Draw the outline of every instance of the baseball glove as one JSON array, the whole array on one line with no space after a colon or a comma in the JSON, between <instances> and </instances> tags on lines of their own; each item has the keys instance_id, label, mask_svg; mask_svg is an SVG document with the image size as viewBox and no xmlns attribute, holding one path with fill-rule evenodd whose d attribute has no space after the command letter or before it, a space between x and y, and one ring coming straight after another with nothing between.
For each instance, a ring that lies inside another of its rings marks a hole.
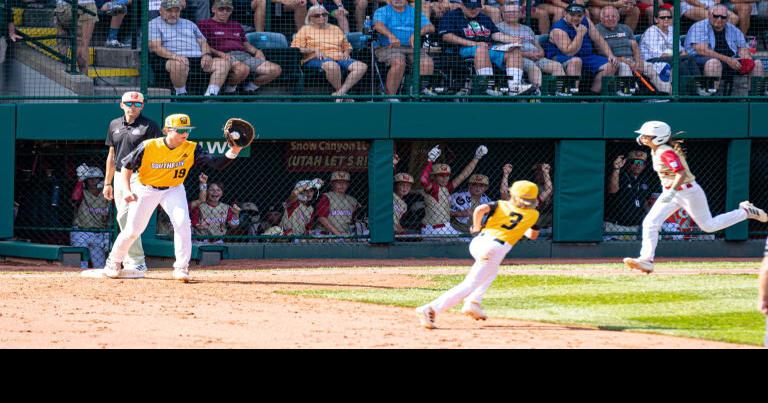
<instances>
[{"instance_id":1,"label":"baseball glove","mask_svg":"<svg viewBox=\"0 0 768 403\"><path fill-rule=\"evenodd\" d=\"M239 118L229 118L225 124L223 129L225 138L230 146L236 146L244 148L249 146L257 136L256 135L254 127L248 122Z\"/></svg>"}]
</instances>

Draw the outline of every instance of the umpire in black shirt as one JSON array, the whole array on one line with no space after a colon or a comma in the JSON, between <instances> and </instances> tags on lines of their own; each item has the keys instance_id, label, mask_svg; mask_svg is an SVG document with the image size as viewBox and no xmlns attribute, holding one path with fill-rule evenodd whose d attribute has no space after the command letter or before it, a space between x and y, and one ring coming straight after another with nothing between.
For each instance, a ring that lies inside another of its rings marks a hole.
<instances>
[{"instance_id":1,"label":"umpire in black shirt","mask_svg":"<svg viewBox=\"0 0 768 403\"><path fill-rule=\"evenodd\" d=\"M614 239L627 240L637 239L635 235L625 234L611 237L610 233L639 233L642 222L650 207L647 201L653 190L658 184L654 187L652 181L653 177L645 174L648 162L648 154L643 151L635 150L627 153L627 157L619 156L613 161L613 169L608 178L606 212L604 229L606 233L605 241Z\"/></svg>"},{"instance_id":2,"label":"umpire in black shirt","mask_svg":"<svg viewBox=\"0 0 768 403\"><path fill-rule=\"evenodd\" d=\"M114 199L117 211L117 218L121 231L126 224L128 212L128 205L125 200L125 195L120 181L114 181L116 172L120 172L122 168L122 160L145 140L163 136L158 124L142 115L144 104L144 97L140 92L130 91L122 95L120 106L124 112L124 116L114 120L110 123L105 144L110 148L106 164L106 174L103 194L108 201ZM130 249L126 259L123 263L123 268L146 271L147 269L141 238L138 238Z\"/></svg>"}]
</instances>

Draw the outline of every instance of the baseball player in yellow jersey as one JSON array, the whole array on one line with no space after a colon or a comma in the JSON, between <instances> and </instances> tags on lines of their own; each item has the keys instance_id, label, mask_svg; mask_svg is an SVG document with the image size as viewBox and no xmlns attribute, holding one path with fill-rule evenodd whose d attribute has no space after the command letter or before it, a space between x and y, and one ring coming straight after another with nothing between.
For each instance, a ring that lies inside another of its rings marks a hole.
<instances>
[{"instance_id":1,"label":"baseball player in yellow jersey","mask_svg":"<svg viewBox=\"0 0 768 403\"><path fill-rule=\"evenodd\" d=\"M226 153L226 157L215 157L204 151L202 145L187 140L193 128L189 116L181 114L167 116L163 130L165 137L145 141L135 150L123 159L123 167L120 178L125 186L125 201L130 204L126 226L116 239L104 269L104 275L111 278L118 278L121 273L123 260L133 242L143 233L155 209L159 204L168 215L174 228L175 261L174 265L173 278L184 282L189 282L189 264L192 249L190 220L186 192L183 184L193 166L197 164L203 164L220 170L226 167L235 159L242 148L234 145ZM134 171L138 172L137 180L132 184L130 180Z\"/></svg>"},{"instance_id":2,"label":"baseball player in yellow jersey","mask_svg":"<svg viewBox=\"0 0 768 403\"><path fill-rule=\"evenodd\" d=\"M477 320L488 319L481 306L483 296L498 274L499 267L506 255L523 236L535 240L538 236L538 229L535 225L539 217L537 209L538 188L536 184L526 181L517 181L509 190L511 197L509 201L503 200L478 206L473 213L472 233L480 233L471 241L469 251L476 261L464 281L435 300L416 309L422 326L429 329L435 328L436 315L456 305L463 300L464 304L461 312ZM485 225L481 229L481 224L485 215L489 216Z\"/></svg>"},{"instance_id":3,"label":"baseball player in yellow jersey","mask_svg":"<svg viewBox=\"0 0 768 403\"><path fill-rule=\"evenodd\" d=\"M639 258L625 258L624 263L627 268L641 271L648 274L653 273L655 252L658 241L660 228L667 218L682 208L686 211L702 231L709 233L716 232L748 219L768 222L768 215L748 201L741 202L738 209L712 218L705 192L697 183L686 161L686 156L678 140L672 140L671 128L667 123L659 121L648 121L636 132L638 144L650 147L654 169L658 174L664 190L643 221L642 246Z\"/></svg>"}]
</instances>

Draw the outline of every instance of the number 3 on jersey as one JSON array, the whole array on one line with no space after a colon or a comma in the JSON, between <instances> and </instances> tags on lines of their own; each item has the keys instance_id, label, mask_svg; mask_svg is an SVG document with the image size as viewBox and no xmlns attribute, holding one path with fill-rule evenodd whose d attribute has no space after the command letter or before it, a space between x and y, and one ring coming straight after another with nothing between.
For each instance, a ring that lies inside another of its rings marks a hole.
<instances>
[{"instance_id":1,"label":"number 3 on jersey","mask_svg":"<svg viewBox=\"0 0 768 403\"><path fill-rule=\"evenodd\" d=\"M174 172L174 178L182 179L186 176L187 172L187 170L185 169L179 169Z\"/></svg>"},{"instance_id":2,"label":"number 3 on jersey","mask_svg":"<svg viewBox=\"0 0 768 403\"><path fill-rule=\"evenodd\" d=\"M510 214L510 224L506 225L501 225L501 227L507 230L512 230L521 222L523 218L523 214L515 213L514 212Z\"/></svg>"}]
</instances>

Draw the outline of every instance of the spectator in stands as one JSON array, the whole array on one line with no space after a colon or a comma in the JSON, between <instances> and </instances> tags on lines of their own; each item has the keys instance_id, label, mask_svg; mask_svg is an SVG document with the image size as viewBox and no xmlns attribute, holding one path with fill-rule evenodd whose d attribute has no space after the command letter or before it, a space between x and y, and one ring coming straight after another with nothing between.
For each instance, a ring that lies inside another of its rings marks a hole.
<instances>
[{"instance_id":1,"label":"spectator in stands","mask_svg":"<svg viewBox=\"0 0 768 403\"><path fill-rule=\"evenodd\" d=\"M110 241L110 233L105 230L109 227L108 221L110 210L109 201L103 196L102 191L104 184L104 175L101 169L83 164L77 168L78 181L73 191L71 199L75 206L73 226L74 230L70 233L71 246L83 247L89 250L93 268L101 268L105 263ZM89 266L87 261L81 261L81 268L86 270Z\"/></svg>"},{"instance_id":2,"label":"spectator in stands","mask_svg":"<svg viewBox=\"0 0 768 403\"><path fill-rule=\"evenodd\" d=\"M522 65L524 70L527 75L530 82L536 87L541 87L542 83L542 72L556 76L564 76L565 72L561 64L544 57L544 51L532 29L525 25L518 23L522 15L520 6L514 5L503 5L502 9L504 21L498 24L498 29L504 33L515 38L516 42L522 44L520 55L523 57Z\"/></svg>"},{"instance_id":3,"label":"spectator in stands","mask_svg":"<svg viewBox=\"0 0 768 403\"><path fill-rule=\"evenodd\" d=\"M563 18L565 14L565 8L567 7L568 3L561 0L537 0L532 3L536 6L534 7L532 17L538 20L538 32L541 34L548 34L550 31L552 23L556 22ZM523 18L526 16L525 4L522 7Z\"/></svg>"},{"instance_id":4,"label":"spectator in stands","mask_svg":"<svg viewBox=\"0 0 768 403\"><path fill-rule=\"evenodd\" d=\"M315 224L315 229L322 235L351 235L350 227L353 223L353 218L356 211L362 207L355 198L347 194L350 182L350 173L343 171L332 172L330 183L332 190L323 194L318 201L315 210L313 220Z\"/></svg>"},{"instance_id":5,"label":"spectator in stands","mask_svg":"<svg viewBox=\"0 0 768 403\"><path fill-rule=\"evenodd\" d=\"M96 0L96 4L100 11L111 17L109 30L105 46L111 48L121 48L126 46L119 42L118 35L124 20L128 12L128 6L132 5L132 0L114 0L110 1L104 0Z\"/></svg>"},{"instance_id":6,"label":"spectator in stands","mask_svg":"<svg viewBox=\"0 0 768 403\"><path fill-rule=\"evenodd\" d=\"M306 24L307 8L308 0L271 0L271 4L280 4L283 9L293 13L296 32L299 31ZM267 0L252 0L251 6L254 11L254 24L256 32L263 32L265 29Z\"/></svg>"},{"instance_id":7,"label":"spectator in stands","mask_svg":"<svg viewBox=\"0 0 768 403\"><path fill-rule=\"evenodd\" d=\"M313 203L317 194L322 187L324 183L321 179L317 178L313 180L304 180L297 182L291 194L284 204L285 213L283 215L280 225L283 230L283 235L290 236L302 236L307 234L314 211Z\"/></svg>"},{"instance_id":8,"label":"spectator in stands","mask_svg":"<svg viewBox=\"0 0 768 403\"><path fill-rule=\"evenodd\" d=\"M600 12L601 23L596 26L598 31L608 44L612 51L619 61L619 76L630 77L636 72L650 79L654 87L661 93L671 94L671 84L669 80L665 81L661 80L654 66L644 60L641 54L639 46L635 40L633 31L630 27L624 24L619 24L619 12L614 6L604 6Z\"/></svg>"},{"instance_id":9,"label":"spectator in stands","mask_svg":"<svg viewBox=\"0 0 768 403\"><path fill-rule=\"evenodd\" d=\"M608 45L586 15L586 7L575 2L568 6L565 17L554 25L549 37L549 42L546 47L547 57L561 63L569 76L581 76L584 69L594 79L591 89L593 93L599 94L602 89L602 77L607 76L612 76L616 74L618 67L618 62ZM601 51L602 55L596 54L595 50Z\"/></svg>"},{"instance_id":10,"label":"spectator in stands","mask_svg":"<svg viewBox=\"0 0 768 403\"><path fill-rule=\"evenodd\" d=\"M425 203L425 215L421 227L421 233L425 235L458 235L462 233L452 227L450 222L451 216L451 193L458 187L472 174L478 163L488 152L487 147L481 146L476 149L474 157L456 178L450 180L451 170L449 165L444 163L434 164L441 154L440 146L436 146L427 154L428 162L421 175L420 180L422 187L421 193Z\"/></svg>"},{"instance_id":11,"label":"spectator in stands","mask_svg":"<svg viewBox=\"0 0 768 403\"><path fill-rule=\"evenodd\" d=\"M642 59L646 61L655 60L651 63L658 76L661 81L671 83L672 72L671 71L671 65L673 53L673 20L671 8L661 8L656 19L656 24L648 28L642 37L639 45ZM688 56L683 47L679 45L680 56Z\"/></svg>"},{"instance_id":12,"label":"spectator in stands","mask_svg":"<svg viewBox=\"0 0 768 403\"><path fill-rule=\"evenodd\" d=\"M380 47L376 51L376 57L383 63L387 64L389 68L386 81L386 95L395 95L400 87L406 67L406 63L414 64L414 35L415 11L413 7L407 4L407 0L391 0L389 4L375 11L373 21L375 30L380 33L379 42ZM434 71L434 62L422 47L420 57L420 74L425 75L432 75ZM434 25L423 15L421 21L421 36L435 31Z\"/></svg>"},{"instance_id":13,"label":"spectator in stands","mask_svg":"<svg viewBox=\"0 0 768 403\"><path fill-rule=\"evenodd\" d=\"M708 19L713 7L717 6L722 0L681 0L681 15L693 21L700 21ZM726 8L726 10L723 15L727 15L728 19L731 24L738 24L739 18L737 15Z\"/></svg>"},{"instance_id":14,"label":"spectator in stands","mask_svg":"<svg viewBox=\"0 0 768 403\"><path fill-rule=\"evenodd\" d=\"M597 22L602 20L601 14L603 9L609 6L615 8L620 16L623 17L624 24L630 28L633 33L637 28L641 12L636 4L636 0L589 0L589 11L593 21Z\"/></svg>"},{"instance_id":15,"label":"spectator in stands","mask_svg":"<svg viewBox=\"0 0 768 403\"><path fill-rule=\"evenodd\" d=\"M237 87L249 77L253 78L242 87L242 94L247 95L254 95L259 88L276 79L282 72L280 65L267 61L265 55L258 49L250 44L242 27L239 23L230 20L233 9L232 0L215 0L212 10L213 18L199 22L198 26L210 45L212 54L216 57L228 60L232 63L227 83L223 90L223 95L236 95Z\"/></svg>"},{"instance_id":16,"label":"spectator in stands","mask_svg":"<svg viewBox=\"0 0 768 403\"><path fill-rule=\"evenodd\" d=\"M605 233L628 233L635 234L639 233L642 222L651 205L647 203L653 192L659 186L652 182L653 177L645 174L649 157L646 152L638 150L628 152L626 158L622 155L616 157L612 164L612 171L608 176L606 206L604 229ZM616 239L636 239L636 235L625 235Z\"/></svg>"},{"instance_id":17,"label":"spectator in stands","mask_svg":"<svg viewBox=\"0 0 768 403\"><path fill-rule=\"evenodd\" d=\"M441 20L448 12L461 8L462 0L435 0L430 3L430 8L432 16L437 20Z\"/></svg>"},{"instance_id":18,"label":"spectator in stands","mask_svg":"<svg viewBox=\"0 0 768 403\"><path fill-rule=\"evenodd\" d=\"M87 76L89 68L89 54L90 44L94 31L95 25L99 20L97 15L98 11L94 0L77 0L78 6L77 35L77 52L76 59L81 73ZM72 4L59 0L54 13L58 39L57 46L59 52L66 55L71 46L68 40L62 38L70 38L72 34L74 20L72 14Z\"/></svg>"},{"instance_id":19,"label":"spectator in stands","mask_svg":"<svg viewBox=\"0 0 768 403\"><path fill-rule=\"evenodd\" d=\"M148 21L151 21L156 18L160 16L160 11L162 0L149 0L148 9L149 13L148 14Z\"/></svg>"},{"instance_id":20,"label":"spectator in stands","mask_svg":"<svg viewBox=\"0 0 768 403\"><path fill-rule=\"evenodd\" d=\"M529 84L523 84L523 60L520 47L511 47L506 50L495 50L491 48L493 41L508 43L513 43L516 39L501 32L489 17L481 12L481 0L463 0L461 7L446 14L440 23L439 33L443 41L451 45L459 47L459 55L464 58L474 58L474 66L477 74L481 76L493 76L493 70L492 63L501 69L505 69L508 79L509 95L518 95L526 92L533 86ZM486 91L490 95L501 95L496 91L490 88Z\"/></svg>"},{"instance_id":21,"label":"spectator in stands","mask_svg":"<svg viewBox=\"0 0 768 403\"><path fill-rule=\"evenodd\" d=\"M469 186L467 191L451 194L451 224L453 228L462 233L469 233L474 221L472 219L475 208L482 204L491 203L491 199L484 193L488 190L489 184L489 180L487 176L479 174L472 174L468 181Z\"/></svg>"},{"instance_id":22,"label":"spectator in stands","mask_svg":"<svg viewBox=\"0 0 768 403\"><path fill-rule=\"evenodd\" d=\"M691 27L686 36L685 46L687 53L696 58L696 62L703 71L705 76L720 78L724 76L748 75L760 77L764 76L764 66L760 60L753 60L743 33L734 25L728 22L727 6L717 5L709 9L709 16L707 20L697 22ZM719 88L720 80L715 83L715 88Z\"/></svg>"},{"instance_id":23,"label":"spectator in stands","mask_svg":"<svg viewBox=\"0 0 768 403\"><path fill-rule=\"evenodd\" d=\"M159 60L152 64L156 76L162 76L167 72L170 76L176 95L187 95L188 79L197 80L204 80L205 76L210 76L208 87L205 92L204 96L216 96L227 79L231 65L231 61L223 58L214 58L211 49L203 35L195 24L188 20L180 18L182 4L180 0L163 0L160 12L160 17L149 22L149 43L150 51L158 56Z\"/></svg>"},{"instance_id":24,"label":"spectator in stands","mask_svg":"<svg viewBox=\"0 0 768 403\"><path fill-rule=\"evenodd\" d=\"M645 15L648 22L649 27L654 25L654 19L657 12L654 8L654 2L656 1L658 5L659 10L668 10L672 11L674 7L671 0L638 0L636 5L640 10L641 15Z\"/></svg>"},{"instance_id":25,"label":"spectator in stands","mask_svg":"<svg viewBox=\"0 0 768 403\"><path fill-rule=\"evenodd\" d=\"M314 227L313 234L320 235L348 235L350 232L349 226L354 212L359 206L356 200L346 194L349 184L349 174L346 172L333 172L331 176L331 191L321 195L319 199L308 228L309 229ZM334 218L332 223L330 217Z\"/></svg>"},{"instance_id":26,"label":"spectator in stands","mask_svg":"<svg viewBox=\"0 0 768 403\"><path fill-rule=\"evenodd\" d=\"M400 173L394 176L394 181L395 187L393 195L393 214L394 230L396 234L402 234L406 232L401 223L402 218L408 210L408 204L402 199L411 192L414 179L410 174L404 173Z\"/></svg>"},{"instance_id":27,"label":"spectator in stands","mask_svg":"<svg viewBox=\"0 0 768 403\"><path fill-rule=\"evenodd\" d=\"M181 0L182 4L182 11L184 12L184 16L196 23L211 18L211 0Z\"/></svg>"},{"instance_id":28,"label":"spectator in stands","mask_svg":"<svg viewBox=\"0 0 768 403\"><path fill-rule=\"evenodd\" d=\"M207 184L207 177L200 175L200 189L199 200L190 203L191 215L191 223L196 236L206 237L198 241L205 243L223 243L223 239L218 237L226 235L229 228L238 228L240 224L240 214L241 210L235 203L231 206L225 203L221 202L223 195L223 186L219 183L215 183Z\"/></svg>"},{"instance_id":29,"label":"spectator in stands","mask_svg":"<svg viewBox=\"0 0 768 403\"><path fill-rule=\"evenodd\" d=\"M747 35L749 31L751 23L751 19L753 12L757 15L757 5L761 0L729 0L730 6L738 18L739 27L743 34Z\"/></svg>"},{"instance_id":30,"label":"spectator in stands","mask_svg":"<svg viewBox=\"0 0 768 403\"><path fill-rule=\"evenodd\" d=\"M329 14L322 6L314 6L309 9L306 24L296 35L291 46L299 49L303 56L302 64L306 67L320 69L325 72L326 78L335 90L331 95L336 96L346 95L351 89L366 73L368 66L364 63L351 58L352 47L345 35L337 26L332 25L327 22ZM348 70L348 75L342 84L342 70ZM344 99L337 99L341 103Z\"/></svg>"},{"instance_id":31,"label":"spectator in stands","mask_svg":"<svg viewBox=\"0 0 768 403\"><path fill-rule=\"evenodd\" d=\"M14 2L12 0L8 0L0 3L0 65L2 65L5 61L8 45L7 40L14 42L23 38L16 33L16 29L12 19L12 6Z\"/></svg>"},{"instance_id":32,"label":"spectator in stands","mask_svg":"<svg viewBox=\"0 0 768 403\"><path fill-rule=\"evenodd\" d=\"M546 33L550 32L551 21L557 21L564 16L564 9L568 3L563 3L562 7L552 4L544 2L544 0L533 0L531 10L531 18L536 20L539 32ZM519 6L522 19L527 17L527 1L515 0L487 0L484 4L483 11L498 25L503 19L503 6Z\"/></svg>"},{"instance_id":33,"label":"spectator in stands","mask_svg":"<svg viewBox=\"0 0 768 403\"><path fill-rule=\"evenodd\" d=\"M345 33L349 33L350 29L348 17L349 13L344 7L342 0L309 0L310 7L318 5L323 7L335 21L337 26Z\"/></svg>"}]
</instances>

